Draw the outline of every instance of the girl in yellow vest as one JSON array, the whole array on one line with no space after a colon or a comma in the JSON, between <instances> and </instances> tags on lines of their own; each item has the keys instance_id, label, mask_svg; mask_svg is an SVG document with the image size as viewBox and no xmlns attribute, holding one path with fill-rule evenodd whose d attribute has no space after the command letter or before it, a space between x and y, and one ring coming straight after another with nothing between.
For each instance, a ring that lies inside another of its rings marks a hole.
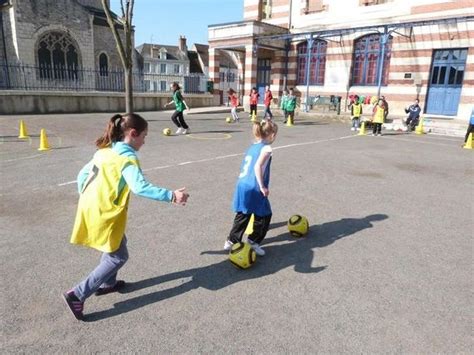
<instances>
[{"instance_id":1,"label":"girl in yellow vest","mask_svg":"<svg viewBox=\"0 0 474 355\"><path fill-rule=\"evenodd\" d=\"M375 135L382 136L381 131L382 125L384 122L385 112L386 110L384 102L382 99L379 99L373 110L373 120L372 118L373 126L373 136L377 136Z\"/></svg>"},{"instance_id":2,"label":"girl in yellow vest","mask_svg":"<svg viewBox=\"0 0 474 355\"><path fill-rule=\"evenodd\" d=\"M362 111L362 105L359 101L359 96L355 95L354 99L353 100L349 106L351 110L351 114L352 124L351 130L354 131L359 130L360 120L360 118L363 112Z\"/></svg>"},{"instance_id":3,"label":"girl in yellow vest","mask_svg":"<svg viewBox=\"0 0 474 355\"><path fill-rule=\"evenodd\" d=\"M182 205L186 203L188 196L184 188L173 191L153 185L146 180L142 173L136 153L144 144L147 133L147 120L136 114L127 114L123 116L118 114L110 119L103 135L96 140L97 151L91 161L82 168L77 178L78 190L80 195L76 217L70 243L91 247L103 253L99 264L85 279L70 290L63 294L63 298L76 319L83 319L84 301L93 294L103 295L120 290L125 286L124 280L117 280L117 272L124 265L128 258L127 239L124 234L127 220L127 213L130 191L141 196L160 201L171 202Z\"/></svg>"}]
</instances>

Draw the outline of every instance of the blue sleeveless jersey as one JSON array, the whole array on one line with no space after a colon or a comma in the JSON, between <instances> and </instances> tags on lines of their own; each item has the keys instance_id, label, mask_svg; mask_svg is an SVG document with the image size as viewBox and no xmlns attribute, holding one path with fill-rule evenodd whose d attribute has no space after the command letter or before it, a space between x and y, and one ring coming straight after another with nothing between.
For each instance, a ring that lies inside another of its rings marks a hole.
<instances>
[{"instance_id":1,"label":"blue sleeveless jersey","mask_svg":"<svg viewBox=\"0 0 474 355\"><path fill-rule=\"evenodd\" d=\"M255 214L258 216L267 216L272 214L271 206L267 197L264 197L260 190L255 174L254 168L262 149L266 145L263 143L255 143L247 151L241 166L240 174L236 186L233 202L233 208L236 213L239 212L246 214ZM263 182L265 187L269 188L270 173L271 157L270 157L263 174Z\"/></svg>"}]
</instances>

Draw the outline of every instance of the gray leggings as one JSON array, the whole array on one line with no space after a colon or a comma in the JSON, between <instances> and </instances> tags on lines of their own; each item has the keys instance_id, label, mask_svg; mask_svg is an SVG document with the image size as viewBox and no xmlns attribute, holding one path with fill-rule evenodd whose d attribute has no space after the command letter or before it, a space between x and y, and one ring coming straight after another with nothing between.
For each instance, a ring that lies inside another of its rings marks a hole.
<instances>
[{"instance_id":1,"label":"gray leggings","mask_svg":"<svg viewBox=\"0 0 474 355\"><path fill-rule=\"evenodd\" d=\"M119 247L115 252L109 253L103 253L99 264L85 279L75 286L73 290L75 295L83 302L96 291L97 291L99 287L111 287L115 285L118 270L125 264L128 259L127 240L125 234Z\"/></svg>"}]
</instances>

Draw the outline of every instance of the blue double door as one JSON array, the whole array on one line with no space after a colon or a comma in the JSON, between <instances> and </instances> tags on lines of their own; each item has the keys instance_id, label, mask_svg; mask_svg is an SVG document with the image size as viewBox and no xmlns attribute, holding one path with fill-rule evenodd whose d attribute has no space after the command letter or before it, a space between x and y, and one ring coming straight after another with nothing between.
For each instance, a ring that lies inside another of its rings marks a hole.
<instances>
[{"instance_id":1,"label":"blue double door","mask_svg":"<svg viewBox=\"0 0 474 355\"><path fill-rule=\"evenodd\" d=\"M263 102L265 90L265 86L270 84L271 64L271 60L269 59L258 59L257 64L257 89L260 96L259 99L259 104L262 104Z\"/></svg>"},{"instance_id":2,"label":"blue double door","mask_svg":"<svg viewBox=\"0 0 474 355\"><path fill-rule=\"evenodd\" d=\"M429 82L427 100L426 113L451 116L457 115L465 69L467 54L467 49L445 49L441 50L435 50L433 54L433 59Z\"/></svg>"}]
</instances>

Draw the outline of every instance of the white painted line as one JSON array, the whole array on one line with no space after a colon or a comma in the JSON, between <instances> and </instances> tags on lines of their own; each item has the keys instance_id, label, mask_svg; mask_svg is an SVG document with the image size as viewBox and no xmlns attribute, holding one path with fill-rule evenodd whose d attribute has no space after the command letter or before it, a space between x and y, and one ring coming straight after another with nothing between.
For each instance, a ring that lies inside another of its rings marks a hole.
<instances>
[{"instance_id":1,"label":"white painted line","mask_svg":"<svg viewBox=\"0 0 474 355\"><path fill-rule=\"evenodd\" d=\"M24 157L7 160L2 161L4 162L12 162L22 160L31 159L37 157L45 155L43 154L35 154L35 155Z\"/></svg>"},{"instance_id":2,"label":"white painted line","mask_svg":"<svg viewBox=\"0 0 474 355\"><path fill-rule=\"evenodd\" d=\"M244 155L244 153L237 153L225 155L209 158L192 161L188 161L171 165L159 166L141 170L144 172L162 169L180 166L199 163L206 162L214 161L228 158L240 156ZM357 135L351 135L349 136L339 137L321 140L299 143L276 147L273 148L274 150L278 149L289 148L299 146L314 144L340 140L350 138L357 137ZM77 181L72 181L59 184L56 186L63 186L71 184Z\"/></svg>"},{"instance_id":3,"label":"white painted line","mask_svg":"<svg viewBox=\"0 0 474 355\"><path fill-rule=\"evenodd\" d=\"M76 183L78 181L76 180L72 181L71 181L63 183L58 184L57 186L64 186Z\"/></svg>"}]
</instances>

